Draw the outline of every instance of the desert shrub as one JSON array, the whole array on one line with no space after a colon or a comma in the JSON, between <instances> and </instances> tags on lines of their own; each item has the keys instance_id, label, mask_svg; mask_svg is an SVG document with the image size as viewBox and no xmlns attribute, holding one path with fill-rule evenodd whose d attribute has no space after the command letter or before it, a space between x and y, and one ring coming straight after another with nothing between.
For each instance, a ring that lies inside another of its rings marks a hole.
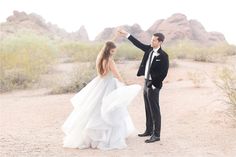
<instances>
[{"instance_id":1,"label":"desert shrub","mask_svg":"<svg viewBox=\"0 0 236 157\"><path fill-rule=\"evenodd\" d=\"M56 48L50 39L46 37L37 35L30 33L25 33L23 34L17 34L7 37L0 41L0 59L1 63L0 70L0 85L1 83L0 91L2 92L20 88L26 88L31 86L33 82L38 81L40 74L45 73L49 69L50 65L54 63L55 57Z\"/></svg>"},{"instance_id":2,"label":"desert shrub","mask_svg":"<svg viewBox=\"0 0 236 157\"><path fill-rule=\"evenodd\" d=\"M214 81L217 86L218 87L220 88L226 97L226 102L232 105L235 111L236 111L236 69L233 67L225 67L223 68L218 70L218 79Z\"/></svg>"},{"instance_id":3,"label":"desert shrub","mask_svg":"<svg viewBox=\"0 0 236 157\"><path fill-rule=\"evenodd\" d=\"M71 58L72 58L73 61L82 62L95 61L97 56L97 55L102 47L102 44L98 43L95 44L95 43L72 41L63 41L63 42L59 44L59 48L61 52L65 54Z\"/></svg>"},{"instance_id":4,"label":"desert shrub","mask_svg":"<svg viewBox=\"0 0 236 157\"><path fill-rule=\"evenodd\" d=\"M144 52L143 52L139 49L134 46L130 43L122 43L118 45L117 54L116 52L115 59L120 60L140 60L142 57Z\"/></svg>"},{"instance_id":5,"label":"desert shrub","mask_svg":"<svg viewBox=\"0 0 236 157\"><path fill-rule=\"evenodd\" d=\"M221 61L223 55L224 56L235 55L236 53L236 48L234 45L230 45L224 42L222 42L212 45L208 45L198 44L195 42L188 40L180 40L166 46L166 49L171 59L176 59L174 58L181 59L193 59L194 61L209 62L216 62Z\"/></svg>"},{"instance_id":6,"label":"desert shrub","mask_svg":"<svg viewBox=\"0 0 236 157\"><path fill-rule=\"evenodd\" d=\"M100 50L101 50L104 43L92 42L86 42L67 41L62 43L61 43L59 47L61 52L72 58L73 61L84 62L91 61L95 61L98 54ZM142 52L129 43L123 43L119 44L115 44L117 45L117 52L115 55L115 59L118 60L123 60L123 59L127 60L131 60L140 59L143 54L143 52Z\"/></svg>"},{"instance_id":7,"label":"desert shrub","mask_svg":"<svg viewBox=\"0 0 236 157\"><path fill-rule=\"evenodd\" d=\"M84 87L97 75L95 65L95 63L88 63L87 65L81 66L77 68L74 69L70 76L71 76L68 84L61 84L59 83L64 81L59 81L53 85L51 92L48 94L55 94L72 93L77 92L81 90Z\"/></svg>"},{"instance_id":8,"label":"desert shrub","mask_svg":"<svg viewBox=\"0 0 236 157\"><path fill-rule=\"evenodd\" d=\"M204 73L201 73L196 71L194 72L188 72L188 76L189 78L192 82L195 88L200 88L202 84L205 80L205 78L203 74Z\"/></svg>"}]
</instances>

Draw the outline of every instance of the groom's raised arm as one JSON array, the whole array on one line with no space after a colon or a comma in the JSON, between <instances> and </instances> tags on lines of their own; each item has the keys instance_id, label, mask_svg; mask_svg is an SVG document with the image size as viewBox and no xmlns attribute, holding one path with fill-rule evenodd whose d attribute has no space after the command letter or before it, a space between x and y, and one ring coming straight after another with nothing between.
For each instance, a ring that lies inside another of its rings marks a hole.
<instances>
[{"instance_id":1,"label":"groom's raised arm","mask_svg":"<svg viewBox=\"0 0 236 157\"><path fill-rule=\"evenodd\" d=\"M122 29L118 30L119 33L123 36L124 36L130 40L137 48L139 48L145 52L149 50L151 47L152 46L144 44L137 39L133 36L129 34L129 33Z\"/></svg>"},{"instance_id":2,"label":"groom's raised arm","mask_svg":"<svg viewBox=\"0 0 236 157\"><path fill-rule=\"evenodd\" d=\"M133 36L131 35L129 33L126 37L137 47L144 51L144 52L148 51L151 47L152 46L144 44L137 39Z\"/></svg>"}]
</instances>

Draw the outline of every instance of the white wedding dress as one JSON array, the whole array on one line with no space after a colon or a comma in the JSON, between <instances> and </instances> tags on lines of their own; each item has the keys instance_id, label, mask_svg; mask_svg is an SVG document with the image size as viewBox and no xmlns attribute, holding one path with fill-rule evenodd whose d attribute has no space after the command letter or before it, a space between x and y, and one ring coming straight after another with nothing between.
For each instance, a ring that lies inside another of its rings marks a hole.
<instances>
[{"instance_id":1,"label":"white wedding dress","mask_svg":"<svg viewBox=\"0 0 236 157\"><path fill-rule=\"evenodd\" d=\"M127 147L125 139L135 130L135 128L128 112L127 107L138 93L142 87L137 84L129 85L125 85L119 81L109 72L107 75L102 77L98 76L91 81L79 92L73 96L70 100L74 108L64 123L61 127L66 136L63 139L63 147L84 149L85 148L96 148L104 150L115 149L121 149Z\"/></svg>"}]
</instances>

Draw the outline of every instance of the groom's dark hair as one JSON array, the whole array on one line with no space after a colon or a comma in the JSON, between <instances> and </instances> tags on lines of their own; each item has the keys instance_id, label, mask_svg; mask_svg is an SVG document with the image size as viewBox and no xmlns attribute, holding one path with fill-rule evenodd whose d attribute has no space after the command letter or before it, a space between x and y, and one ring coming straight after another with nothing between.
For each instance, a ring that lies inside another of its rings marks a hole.
<instances>
[{"instance_id":1,"label":"groom's dark hair","mask_svg":"<svg viewBox=\"0 0 236 157\"><path fill-rule=\"evenodd\" d=\"M165 36L161 33L157 33L153 34L153 36L158 37L158 41L162 41L163 42L165 38Z\"/></svg>"}]
</instances>

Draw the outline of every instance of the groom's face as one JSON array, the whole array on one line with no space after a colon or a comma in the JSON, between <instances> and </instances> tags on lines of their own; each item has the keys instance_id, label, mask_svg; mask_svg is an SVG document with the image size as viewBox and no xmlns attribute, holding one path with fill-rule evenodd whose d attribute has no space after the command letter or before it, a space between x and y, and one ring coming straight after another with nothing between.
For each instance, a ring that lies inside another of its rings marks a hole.
<instances>
[{"instance_id":1,"label":"groom's face","mask_svg":"<svg viewBox=\"0 0 236 157\"><path fill-rule=\"evenodd\" d=\"M154 36L152 36L151 43L151 47L156 48L158 48L161 44L161 43L158 39L158 37Z\"/></svg>"}]
</instances>

